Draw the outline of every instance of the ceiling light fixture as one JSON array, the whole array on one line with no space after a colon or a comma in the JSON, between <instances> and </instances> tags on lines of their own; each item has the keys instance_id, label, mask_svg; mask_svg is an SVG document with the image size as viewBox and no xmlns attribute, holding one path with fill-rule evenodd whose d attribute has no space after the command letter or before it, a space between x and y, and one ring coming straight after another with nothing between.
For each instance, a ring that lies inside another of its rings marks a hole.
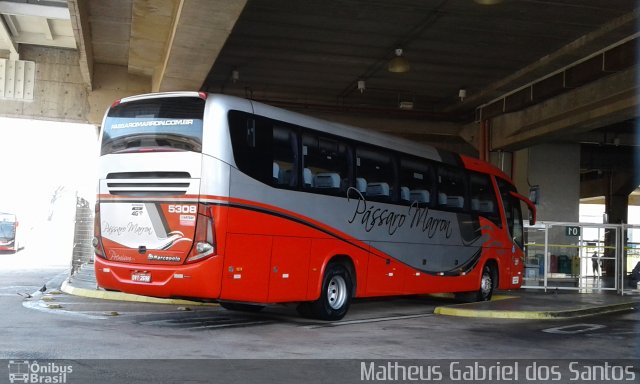
<instances>
[{"instance_id":1,"label":"ceiling light fixture","mask_svg":"<svg viewBox=\"0 0 640 384\"><path fill-rule=\"evenodd\" d=\"M357 81L357 89L361 92L359 93L363 93L366 88L366 85L365 80L360 79L360 80Z\"/></svg>"},{"instance_id":2,"label":"ceiling light fixture","mask_svg":"<svg viewBox=\"0 0 640 384\"><path fill-rule=\"evenodd\" d=\"M403 49L398 47L395 51L395 56L389 61L388 66L388 71L395 73L404 73L409 71L410 67L409 61L403 56Z\"/></svg>"},{"instance_id":3,"label":"ceiling light fixture","mask_svg":"<svg viewBox=\"0 0 640 384\"><path fill-rule=\"evenodd\" d=\"M458 96L462 102L466 98L467 94L467 90L463 88L461 88L460 90L459 88Z\"/></svg>"}]
</instances>

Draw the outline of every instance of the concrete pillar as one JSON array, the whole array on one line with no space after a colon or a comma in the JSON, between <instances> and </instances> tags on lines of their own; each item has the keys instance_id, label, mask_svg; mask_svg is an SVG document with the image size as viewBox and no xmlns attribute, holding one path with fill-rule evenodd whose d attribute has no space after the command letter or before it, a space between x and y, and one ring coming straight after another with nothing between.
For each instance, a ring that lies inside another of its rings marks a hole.
<instances>
[{"instance_id":1,"label":"concrete pillar","mask_svg":"<svg viewBox=\"0 0 640 384\"><path fill-rule=\"evenodd\" d=\"M539 200L537 206L538 221L552 221L579 222L580 176L580 144L557 143L537 145L514 153L514 161L513 178L520 193L527 195L531 186L539 186Z\"/></svg>"},{"instance_id":2,"label":"concrete pillar","mask_svg":"<svg viewBox=\"0 0 640 384\"><path fill-rule=\"evenodd\" d=\"M630 173L615 174L611 171L609 177L609 187L605 197L605 212L608 218L608 223L615 224L628 223L628 209L629 195L638 187L638 177L633 171ZM612 247L616 247L615 238L615 230L607 230L605 233L605 245L609 248L605 249L604 256L608 258L616 257ZM615 262L611 259L604 259L602 267L607 276L615 276ZM621 266L623 269L622 273L627 273L626 268L626 262L623 262ZM626 238L623 238L621 246L626 247Z\"/></svg>"}]
</instances>

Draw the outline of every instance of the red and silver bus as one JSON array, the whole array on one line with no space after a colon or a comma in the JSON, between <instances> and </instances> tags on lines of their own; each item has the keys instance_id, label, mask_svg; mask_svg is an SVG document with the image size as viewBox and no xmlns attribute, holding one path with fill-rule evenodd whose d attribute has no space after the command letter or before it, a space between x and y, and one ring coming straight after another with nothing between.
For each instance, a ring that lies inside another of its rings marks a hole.
<instances>
[{"instance_id":1,"label":"red and silver bus","mask_svg":"<svg viewBox=\"0 0 640 384\"><path fill-rule=\"evenodd\" d=\"M8 213L4 213L0 212L0 251L6 251L14 253L18 251L20 246L17 239L17 232L18 222L15 214Z\"/></svg>"},{"instance_id":2,"label":"red and silver bus","mask_svg":"<svg viewBox=\"0 0 640 384\"><path fill-rule=\"evenodd\" d=\"M523 232L521 202L525 202L535 216L533 204L518 193L505 173L483 161L362 129L329 122L241 98L193 92L140 95L117 100L105 114L100 142L99 181L95 226L96 274L99 287L143 295L217 301L227 309L258 310L270 303L299 303L299 313L327 320L343 318L353 298L445 292L453 292L478 300L489 300L495 289L519 289L523 276Z\"/></svg>"}]
</instances>

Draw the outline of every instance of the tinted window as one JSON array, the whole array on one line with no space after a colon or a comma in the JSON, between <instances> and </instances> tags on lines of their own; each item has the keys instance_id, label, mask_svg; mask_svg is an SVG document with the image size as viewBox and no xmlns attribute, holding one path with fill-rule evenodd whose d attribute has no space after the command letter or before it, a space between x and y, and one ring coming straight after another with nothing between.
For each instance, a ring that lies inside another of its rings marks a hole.
<instances>
[{"instance_id":1,"label":"tinted window","mask_svg":"<svg viewBox=\"0 0 640 384\"><path fill-rule=\"evenodd\" d=\"M298 145L297 134L293 129L277 125L272 126L272 146L273 150L272 165L272 174L275 185L279 187L292 189L298 187Z\"/></svg>"},{"instance_id":2,"label":"tinted window","mask_svg":"<svg viewBox=\"0 0 640 384\"><path fill-rule=\"evenodd\" d=\"M302 185L303 189L317 193L336 194L343 194L349 184L350 175L349 168L350 151L348 145L333 138L319 134L307 133L303 135L302 143L303 159L303 181Z\"/></svg>"},{"instance_id":3,"label":"tinted window","mask_svg":"<svg viewBox=\"0 0 640 384\"><path fill-rule=\"evenodd\" d=\"M415 202L421 205L427 206L433 201L432 197L433 193L433 183L432 168L431 164L423 160L410 158L402 158L400 161L399 178L400 190L400 202L404 204L409 204Z\"/></svg>"},{"instance_id":4,"label":"tinted window","mask_svg":"<svg viewBox=\"0 0 640 384\"><path fill-rule=\"evenodd\" d=\"M102 142L101 155L134 151L144 148L148 150L166 151L171 150L179 150L201 152L202 144L202 121L204 112L205 100L197 97L176 97L172 98L156 98L126 102L110 108L103 128L104 132Z\"/></svg>"},{"instance_id":5,"label":"tinted window","mask_svg":"<svg viewBox=\"0 0 640 384\"><path fill-rule=\"evenodd\" d=\"M272 145L273 135L270 125L258 120L251 115L246 113L235 111L229 111L229 125L235 163L242 172L251 177L262 182L269 184L277 183L279 175L279 171L273 164Z\"/></svg>"},{"instance_id":6,"label":"tinted window","mask_svg":"<svg viewBox=\"0 0 640 384\"><path fill-rule=\"evenodd\" d=\"M277 121L237 111L229 111L229 119L230 133L235 163L242 172L251 177L262 182L279 188L294 189L298 188L300 176L299 169L299 136L297 127Z\"/></svg>"},{"instance_id":7,"label":"tinted window","mask_svg":"<svg viewBox=\"0 0 640 384\"><path fill-rule=\"evenodd\" d=\"M366 196L367 200L389 202L393 199L395 182L395 165L391 153L383 150L370 147L358 147L356 151L356 175L355 183L356 188Z\"/></svg>"},{"instance_id":8,"label":"tinted window","mask_svg":"<svg viewBox=\"0 0 640 384\"><path fill-rule=\"evenodd\" d=\"M470 201L470 210L493 221L496 225L501 226L496 197L490 177L488 175L476 173L471 173L469 177Z\"/></svg>"},{"instance_id":9,"label":"tinted window","mask_svg":"<svg viewBox=\"0 0 640 384\"><path fill-rule=\"evenodd\" d=\"M516 191L515 187L503 180L498 179L498 185L501 197L504 207L507 224L511 235L514 241L520 248L524 248L524 237L522 221L522 216L520 204L520 200L517 199L510 195L510 191Z\"/></svg>"},{"instance_id":10,"label":"tinted window","mask_svg":"<svg viewBox=\"0 0 640 384\"><path fill-rule=\"evenodd\" d=\"M454 210L462 210L467 207L466 194L465 172L461 169L443 166L439 166L437 172L437 198L436 203L439 208Z\"/></svg>"}]
</instances>

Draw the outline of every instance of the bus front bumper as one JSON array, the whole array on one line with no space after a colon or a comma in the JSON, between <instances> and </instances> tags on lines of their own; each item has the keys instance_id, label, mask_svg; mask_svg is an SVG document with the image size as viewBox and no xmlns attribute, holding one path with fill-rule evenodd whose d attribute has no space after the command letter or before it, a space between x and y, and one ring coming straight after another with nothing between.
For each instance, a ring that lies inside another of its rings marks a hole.
<instances>
[{"instance_id":1,"label":"bus front bumper","mask_svg":"<svg viewBox=\"0 0 640 384\"><path fill-rule=\"evenodd\" d=\"M14 242L4 242L0 241L0 251L15 251L17 250Z\"/></svg>"}]
</instances>

